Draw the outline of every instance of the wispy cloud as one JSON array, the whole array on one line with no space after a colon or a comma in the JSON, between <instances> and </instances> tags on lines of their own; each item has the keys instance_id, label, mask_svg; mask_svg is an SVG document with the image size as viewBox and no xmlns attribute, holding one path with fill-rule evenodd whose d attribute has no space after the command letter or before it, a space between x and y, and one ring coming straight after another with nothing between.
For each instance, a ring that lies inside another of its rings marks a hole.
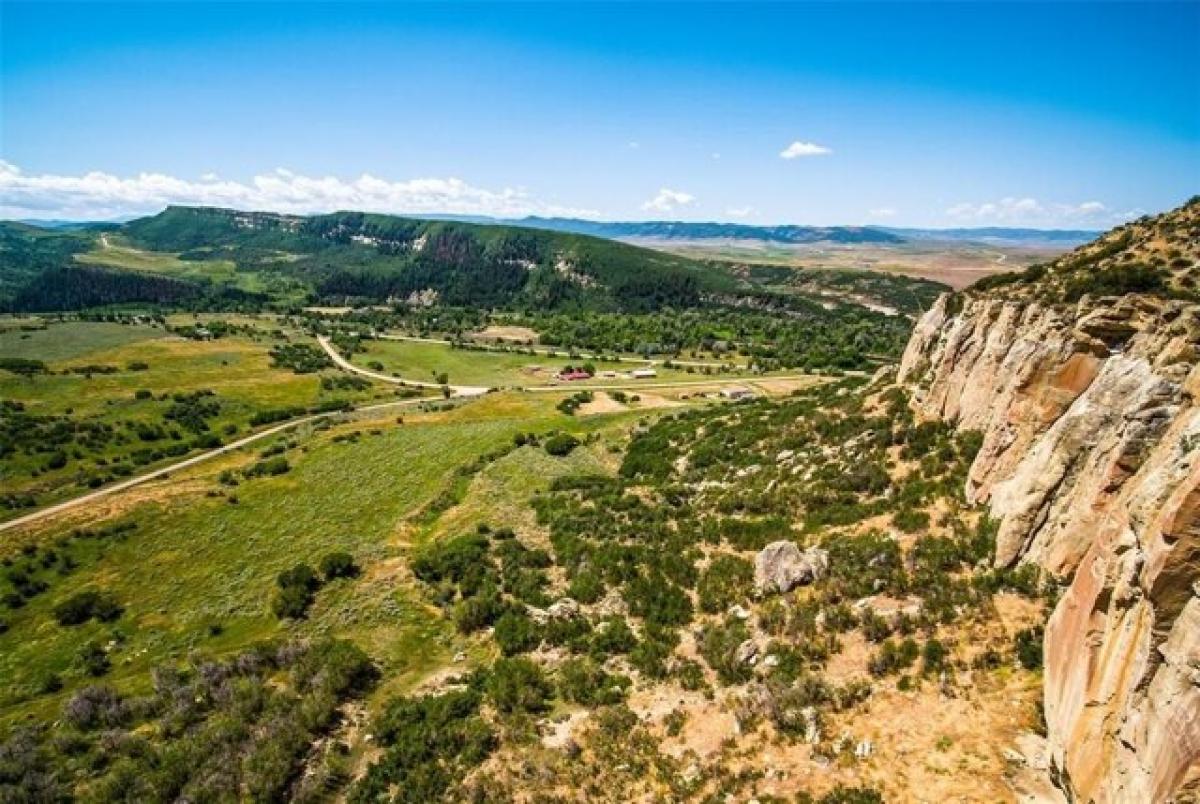
<instances>
[{"instance_id":1,"label":"wispy cloud","mask_svg":"<svg viewBox=\"0 0 1200 804\"><path fill-rule=\"evenodd\" d=\"M725 210L727 216L734 218L746 218L756 213L756 210L751 206L743 206L741 207L730 207Z\"/></svg>"},{"instance_id":2,"label":"wispy cloud","mask_svg":"<svg viewBox=\"0 0 1200 804\"><path fill-rule=\"evenodd\" d=\"M945 210L946 216L955 222L980 225L1063 226L1108 226L1130 220L1144 214L1142 209L1116 210L1099 201L1092 200L1079 203L1043 202L1031 197L1006 197L995 201L977 203L967 202L956 204Z\"/></svg>"},{"instance_id":3,"label":"wispy cloud","mask_svg":"<svg viewBox=\"0 0 1200 804\"><path fill-rule=\"evenodd\" d=\"M875 219L891 218L897 216L897 211L893 208L885 207L868 210L868 217Z\"/></svg>"},{"instance_id":4,"label":"wispy cloud","mask_svg":"<svg viewBox=\"0 0 1200 804\"><path fill-rule=\"evenodd\" d=\"M656 196L642 205L642 210L658 212L670 212L679 207L688 206L695 202L695 197L688 193L662 187L658 192Z\"/></svg>"},{"instance_id":5,"label":"wispy cloud","mask_svg":"<svg viewBox=\"0 0 1200 804\"><path fill-rule=\"evenodd\" d=\"M815 143L796 140L789 145L778 155L782 158L789 160L803 157L807 157L827 155L832 153L832 149Z\"/></svg>"},{"instance_id":6,"label":"wispy cloud","mask_svg":"<svg viewBox=\"0 0 1200 804\"><path fill-rule=\"evenodd\" d=\"M595 216L597 212L543 203L520 188L489 189L477 187L456 178L419 178L392 182L366 173L349 180L336 177L310 177L283 169L255 176L247 182L223 179L210 172L195 181L158 173L145 173L124 177L93 171L82 175L26 174L14 165L0 159L0 218L37 218L102 219L155 212L170 204L205 205L295 213L312 213L348 209L402 214L445 213L508 217L530 214L577 216Z\"/></svg>"}]
</instances>

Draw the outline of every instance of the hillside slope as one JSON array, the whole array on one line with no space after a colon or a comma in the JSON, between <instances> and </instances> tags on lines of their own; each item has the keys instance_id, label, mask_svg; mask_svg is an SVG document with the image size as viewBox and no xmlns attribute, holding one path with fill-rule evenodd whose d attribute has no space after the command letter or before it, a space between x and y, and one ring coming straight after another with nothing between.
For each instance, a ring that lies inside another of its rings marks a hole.
<instances>
[{"instance_id":1,"label":"hillside slope","mask_svg":"<svg viewBox=\"0 0 1200 804\"><path fill-rule=\"evenodd\" d=\"M496 306L519 302L551 307L569 306L634 311L670 306L695 306L702 294L732 290L735 282L725 273L694 260L586 236L519 228L346 212L304 217L208 208L171 207L158 215L129 223L123 231L135 244L157 251L183 252L184 259L232 259L240 265L278 271L310 281L320 296L384 300L419 296L450 304Z\"/></svg>"},{"instance_id":2,"label":"hillside slope","mask_svg":"<svg viewBox=\"0 0 1200 804\"><path fill-rule=\"evenodd\" d=\"M1045 642L1045 708L1054 775L1060 785L1082 801L1162 801L1183 788L1195 793L1200 786L1200 457L1200 309L1192 294L1200 259L1200 200L1168 213L1131 223L1050 264L940 300L918 323L899 370L899 380L912 388L917 412L983 433L983 444L970 469L965 492L970 500L986 502L1000 522L996 564L1035 563L1067 584L1047 626Z\"/></svg>"}]
</instances>

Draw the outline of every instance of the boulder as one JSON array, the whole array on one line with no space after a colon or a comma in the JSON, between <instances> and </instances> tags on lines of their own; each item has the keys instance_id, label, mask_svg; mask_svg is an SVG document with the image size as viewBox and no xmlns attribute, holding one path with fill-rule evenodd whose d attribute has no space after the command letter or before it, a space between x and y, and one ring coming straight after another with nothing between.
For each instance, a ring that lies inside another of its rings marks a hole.
<instances>
[{"instance_id":1,"label":"boulder","mask_svg":"<svg viewBox=\"0 0 1200 804\"><path fill-rule=\"evenodd\" d=\"M753 666L757 661L760 649L757 643L752 639L748 639L739 645L735 652L735 661L740 664Z\"/></svg>"},{"instance_id":2,"label":"boulder","mask_svg":"<svg viewBox=\"0 0 1200 804\"><path fill-rule=\"evenodd\" d=\"M818 548L811 548L803 552L791 541L778 541L767 545L755 558L755 587L759 594L775 592L785 593L798 586L814 582L823 576L828 568L828 553Z\"/></svg>"},{"instance_id":3,"label":"boulder","mask_svg":"<svg viewBox=\"0 0 1200 804\"><path fill-rule=\"evenodd\" d=\"M581 616L581 610L579 604L571 598L564 597L556 601L548 607L547 612L550 619L573 619Z\"/></svg>"}]
</instances>

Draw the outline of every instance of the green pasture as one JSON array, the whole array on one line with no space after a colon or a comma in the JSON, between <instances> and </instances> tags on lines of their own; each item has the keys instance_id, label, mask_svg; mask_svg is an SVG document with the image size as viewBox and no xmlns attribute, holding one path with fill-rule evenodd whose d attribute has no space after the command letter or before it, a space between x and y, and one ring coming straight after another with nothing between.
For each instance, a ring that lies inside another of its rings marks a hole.
<instances>
[{"instance_id":1,"label":"green pasture","mask_svg":"<svg viewBox=\"0 0 1200 804\"><path fill-rule=\"evenodd\" d=\"M128 429L127 422L165 424L163 414L171 407L174 395L211 389L221 403L219 415L208 420L210 430L225 438L249 431L251 418L260 411L314 406L326 401L344 399L355 403L395 399L396 389L378 382L365 391L322 389L321 376L343 376L332 368L321 374L295 374L289 369L272 367L268 349L280 341L264 334L252 337L237 335L202 342L169 335L159 328L102 323L72 322L52 325L40 332L0 334L1 341L22 346L14 355L46 360L51 373L24 377L0 370L0 398L23 404L26 413L35 416L70 416L73 421L90 421ZM18 451L4 457L0 471L6 493L33 493L41 505L84 490L90 477L134 451L153 445L127 435L122 444L116 439L98 449L77 444L65 452L70 461L58 470L48 467L48 453ZM70 367L114 366L115 373L65 373ZM183 439L195 437L174 427ZM3 510L0 516L13 516L20 512Z\"/></svg>"},{"instance_id":2,"label":"green pasture","mask_svg":"<svg viewBox=\"0 0 1200 804\"><path fill-rule=\"evenodd\" d=\"M10 357L41 360L48 363L82 360L96 353L163 338L169 335L161 328L152 326L103 322L68 321L64 322L51 322L43 329L0 328L0 357ZM33 326L34 320L24 320L24 325ZM5 395L5 390L0 390L0 396Z\"/></svg>"},{"instance_id":3,"label":"green pasture","mask_svg":"<svg viewBox=\"0 0 1200 804\"><path fill-rule=\"evenodd\" d=\"M94 639L108 647L113 669L104 680L126 689L146 688L152 666L197 651L222 654L274 635L334 633L357 641L380 663L392 689L410 683L464 649L473 654L482 648L458 636L414 586L405 558L413 543L488 521L495 525L526 521L509 517L554 477L569 471L605 471L612 458L606 447L633 415L570 418L555 411L551 400L499 393L446 412L405 414L402 424L393 416L281 437L292 470L281 476L246 480L231 488L217 481L219 471L257 460L261 445L137 493L109 521L89 523L91 529L126 522L137 524L126 535L73 539L68 525L43 525L0 546L0 557L24 563L19 544L32 540L70 555L78 567L65 576L46 570L50 588L17 610L0 610L9 628L0 638L0 722L13 722L31 713L50 717L74 689L90 681L75 661L81 645ZM278 573L300 561L317 566L323 554L337 550L349 551L364 570L359 578L338 580L321 588L307 620L281 622L268 609ZM103 589L115 596L126 610L116 623L61 626L51 616L54 605L78 590ZM516 432L545 432L557 428L573 430L582 438L595 431L597 439L565 458L552 458L537 446L517 449L465 476L457 471L483 455L511 445ZM455 502L428 522L421 511L458 485ZM51 672L63 679L63 691L40 692L42 681Z\"/></svg>"},{"instance_id":4,"label":"green pasture","mask_svg":"<svg viewBox=\"0 0 1200 804\"><path fill-rule=\"evenodd\" d=\"M413 380L432 381L441 373L445 373L450 384L498 387L525 387L551 384L554 375L570 364L577 367L589 362L600 372L608 370L623 373L649 365L645 361L627 360L612 362L512 352L456 348L446 344L391 340L362 340L361 345L366 351L354 354L352 362L367 369L371 363L382 364L384 372ZM700 368L689 374L685 367L666 368L657 363L655 382L701 379ZM571 388L639 381L601 377L597 375L592 380L571 382L563 385ZM720 376L740 377L738 370Z\"/></svg>"}]
</instances>

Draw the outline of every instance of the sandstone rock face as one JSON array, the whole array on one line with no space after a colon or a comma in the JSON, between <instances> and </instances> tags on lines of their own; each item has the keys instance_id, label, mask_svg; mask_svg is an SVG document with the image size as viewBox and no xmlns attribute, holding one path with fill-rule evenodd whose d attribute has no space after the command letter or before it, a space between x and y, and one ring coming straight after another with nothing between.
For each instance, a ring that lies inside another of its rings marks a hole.
<instances>
[{"instance_id":1,"label":"sandstone rock face","mask_svg":"<svg viewBox=\"0 0 1200 804\"><path fill-rule=\"evenodd\" d=\"M1045 697L1051 771L1078 802L1162 801L1200 788L1200 404L1200 305L1133 297L1100 302L1084 298L1074 309L1054 310L1035 303L945 296L919 321L897 376L911 390L916 411L983 434L983 444L970 471L966 492L971 500L986 503L999 522L996 563L1035 562L1070 584L1046 626Z\"/></svg>"},{"instance_id":2,"label":"sandstone rock face","mask_svg":"<svg viewBox=\"0 0 1200 804\"><path fill-rule=\"evenodd\" d=\"M755 588L761 594L773 592L786 593L797 586L813 582L823 576L828 568L828 554L817 547L802 552L792 541L778 541L770 544L757 554L755 561Z\"/></svg>"}]
</instances>

